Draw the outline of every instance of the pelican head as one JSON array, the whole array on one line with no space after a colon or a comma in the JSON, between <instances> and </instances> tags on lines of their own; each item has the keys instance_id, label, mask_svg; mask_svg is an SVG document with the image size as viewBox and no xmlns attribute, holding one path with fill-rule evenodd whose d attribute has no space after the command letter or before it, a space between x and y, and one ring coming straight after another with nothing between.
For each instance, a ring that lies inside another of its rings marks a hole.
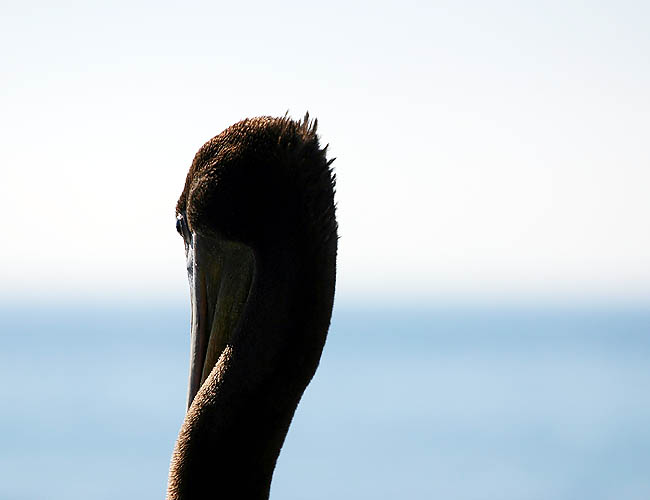
<instances>
[{"instance_id":1,"label":"pelican head","mask_svg":"<svg viewBox=\"0 0 650 500\"><path fill-rule=\"evenodd\" d=\"M238 488L228 486L225 498L267 498L274 466L298 401L317 368L326 337L333 302L337 238L334 202L334 180L325 148L320 148L315 123L306 116L301 122L285 118L262 117L240 121L206 143L195 156L176 207L176 225L184 243L192 308L188 410L172 459L168 498L203 498L216 474L229 484L239 478Z\"/></svg>"}]
</instances>

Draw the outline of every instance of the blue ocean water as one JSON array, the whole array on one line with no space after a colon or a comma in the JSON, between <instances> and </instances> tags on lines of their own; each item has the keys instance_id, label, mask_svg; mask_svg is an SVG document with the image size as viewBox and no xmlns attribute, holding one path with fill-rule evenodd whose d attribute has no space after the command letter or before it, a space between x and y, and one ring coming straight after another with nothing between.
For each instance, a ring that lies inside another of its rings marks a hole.
<instances>
[{"instance_id":1,"label":"blue ocean water","mask_svg":"<svg viewBox=\"0 0 650 500\"><path fill-rule=\"evenodd\" d=\"M650 499L650 309L626 308L431 307L427 308L356 307L338 304L319 371L300 404L276 469L270 497L280 499L423 499L446 498L457 500ZM0 307L0 499L164 499L169 458L183 417L187 376L189 315L187 306L26 306Z\"/></svg>"}]
</instances>

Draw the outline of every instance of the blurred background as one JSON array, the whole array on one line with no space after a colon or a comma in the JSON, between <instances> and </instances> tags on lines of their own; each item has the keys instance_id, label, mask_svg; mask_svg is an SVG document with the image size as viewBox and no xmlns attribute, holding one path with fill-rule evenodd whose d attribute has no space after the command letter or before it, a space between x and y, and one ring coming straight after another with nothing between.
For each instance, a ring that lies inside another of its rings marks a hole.
<instances>
[{"instance_id":1,"label":"blurred background","mask_svg":"<svg viewBox=\"0 0 650 500\"><path fill-rule=\"evenodd\" d=\"M309 113L319 119L320 136L336 160L340 252L337 295L331 330L320 368L297 411L274 476L271 498L650 499L650 234L649 227L650 6L645 2L404 2L149 2L3 2L1 20L0 175L3 233L0 257L0 499L163 498L169 459L184 412L189 346L189 301L182 243L175 230L174 207L195 151L206 141L242 117Z\"/></svg>"}]
</instances>

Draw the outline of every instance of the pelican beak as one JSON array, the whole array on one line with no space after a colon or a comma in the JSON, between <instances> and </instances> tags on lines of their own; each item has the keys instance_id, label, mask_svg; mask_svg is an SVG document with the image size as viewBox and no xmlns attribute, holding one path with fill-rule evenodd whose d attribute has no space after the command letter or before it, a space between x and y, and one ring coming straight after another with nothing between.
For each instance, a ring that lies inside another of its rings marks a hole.
<instances>
[{"instance_id":1,"label":"pelican beak","mask_svg":"<svg viewBox=\"0 0 650 500\"><path fill-rule=\"evenodd\" d=\"M213 370L226 346L230 344L234 333L240 322L250 289L254 271L254 260L252 251L243 245L197 234L193 232L186 244L187 266L191 298L191 337L189 382L187 406L188 410L204 382Z\"/></svg>"}]
</instances>

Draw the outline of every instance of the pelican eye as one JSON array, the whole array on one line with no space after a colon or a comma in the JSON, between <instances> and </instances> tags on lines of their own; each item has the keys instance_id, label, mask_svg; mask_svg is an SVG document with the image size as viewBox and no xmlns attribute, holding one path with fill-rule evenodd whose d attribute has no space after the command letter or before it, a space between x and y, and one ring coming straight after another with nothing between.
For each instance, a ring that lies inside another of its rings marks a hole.
<instances>
[{"instance_id":1,"label":"pelican eye","mask_svg":"<svg viewBox=\"0 0 650 500\"><path fill-rule=\"evenodd\" d=\"M179 234L184 238L185 238L188 233L187 229L187 225L185 221L184 217L182 214L178 214L176 220L176 229Z\"/></svg>"}]
</instances>

